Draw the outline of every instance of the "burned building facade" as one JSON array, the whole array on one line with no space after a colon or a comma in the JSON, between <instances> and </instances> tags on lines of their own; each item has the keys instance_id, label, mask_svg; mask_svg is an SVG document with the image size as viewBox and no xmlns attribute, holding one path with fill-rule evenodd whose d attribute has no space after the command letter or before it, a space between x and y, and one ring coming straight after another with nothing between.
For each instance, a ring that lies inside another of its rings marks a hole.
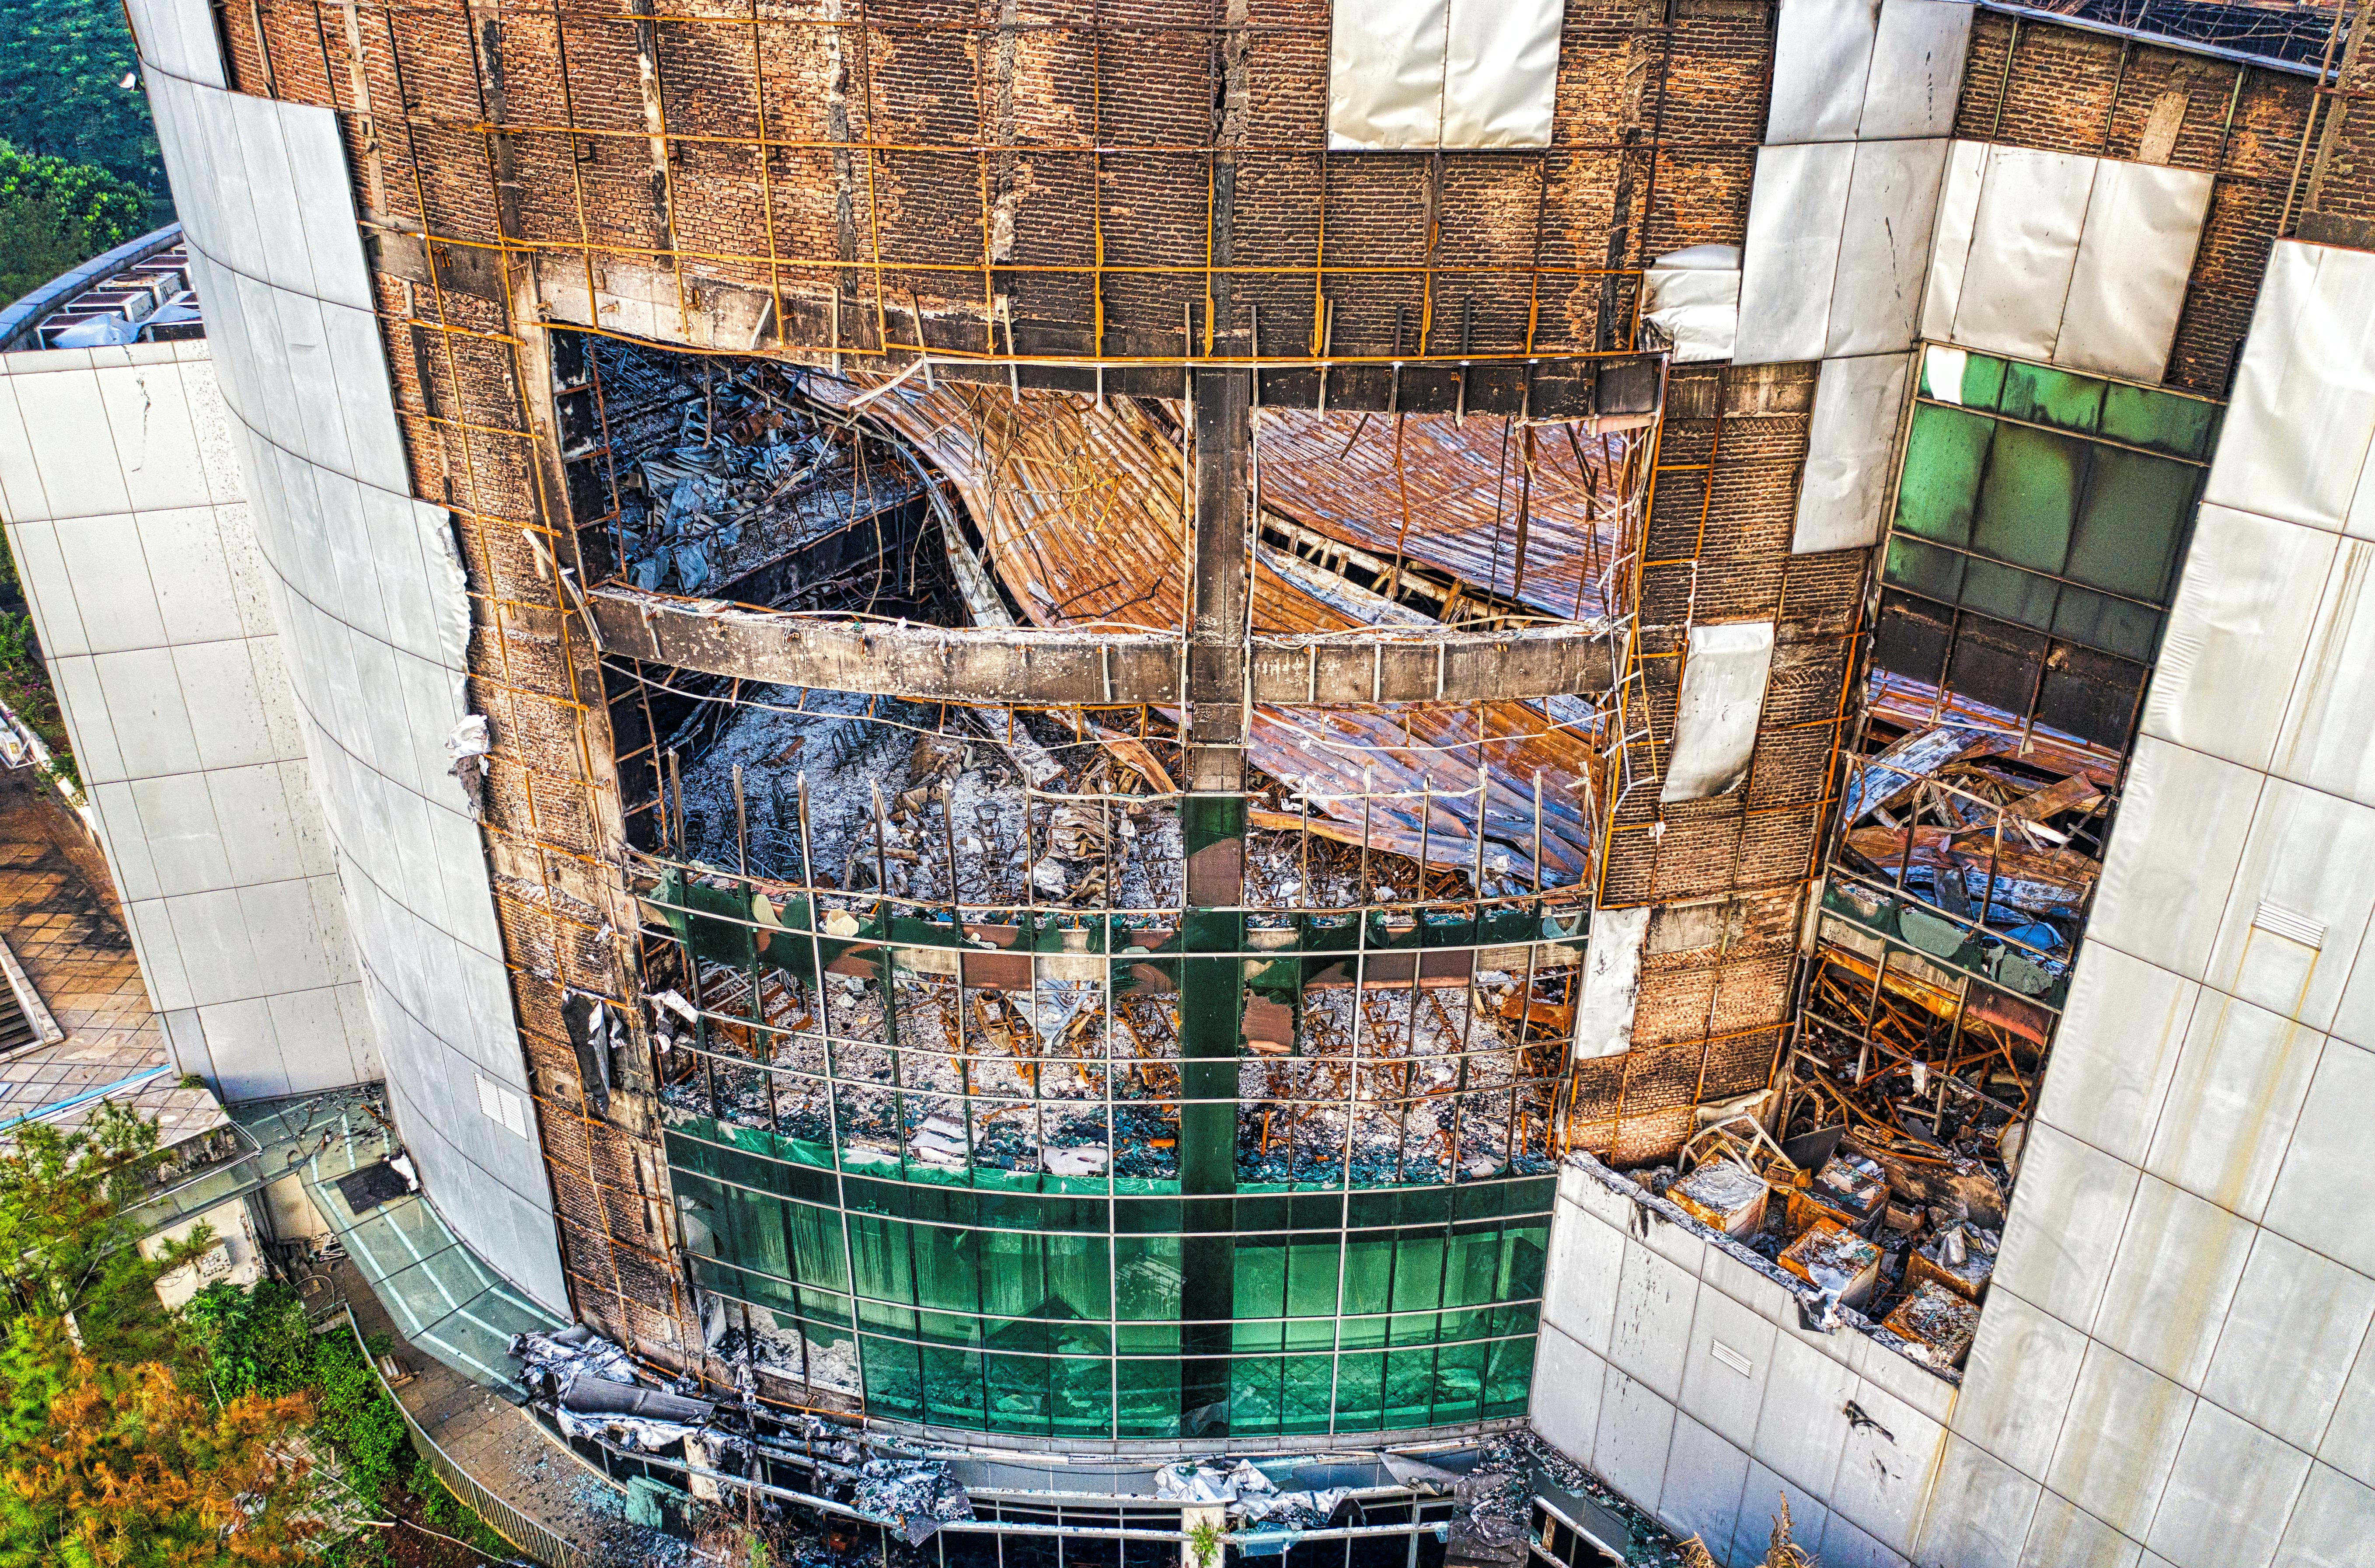
<instances>
[{"instance_id":1,"label":"burned building facade","mask_svg":"<svg viewBox=\"0 0 2375 1568\"><path fill-rule=\"evenodd\" d=\"M524 9L148 0L132 11L325 839L370 1035L329 1076L382 1077L425 1191L455 1234L525 1300L604 1335L680 1399L1021 1455L1270 1456L1427 1447L1528 1425L1669 1526L1747 1562L1785 1491L1828 1562L2199 1562L2236 1519L2305 1563L2375 1533L2375 1465L2355 1361L2375 1299L2356 1168L2330 1147L2363 1107L2350 973L2375 890L2349 848L2369 807L2352 711L2371 306L2357 14L2262 43L2239 21L2185 36L1950 0L1470 4ZM237 1086L263 1038L230 1000L194 1007L183 1066ZM196 960L192 911L142 932L144 965ZM61 677L78 737L135 700ZM100 800L115 863L167 829ZM80 514L9 490L12 543Z\"/></svg>"}]
</instances>

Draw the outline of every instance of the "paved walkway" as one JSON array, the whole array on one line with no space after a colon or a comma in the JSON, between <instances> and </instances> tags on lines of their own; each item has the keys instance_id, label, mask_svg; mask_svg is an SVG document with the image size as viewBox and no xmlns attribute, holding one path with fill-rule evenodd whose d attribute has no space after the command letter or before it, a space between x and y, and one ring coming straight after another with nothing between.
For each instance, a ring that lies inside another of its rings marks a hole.
<instances>
[{"instance_id":1,"label":"paved walkway","mask_svg":"<svg viewBox=\"0 0 2375 1568\"><path fill-rule=\"evenodd\" d=\"M71 1127L101 1098L122 1100L160 1122L160 1143L170 1145L223 1121L222 1113L204 1087L183 1089L169 1066L162 1029L153 1013L103 861L83 833L79 820L26 771L0 773L0 933L65 1036L58 1043L30 1046L0 1060L0 1130L31 1116Z\"/></svg>"}]
</instances>

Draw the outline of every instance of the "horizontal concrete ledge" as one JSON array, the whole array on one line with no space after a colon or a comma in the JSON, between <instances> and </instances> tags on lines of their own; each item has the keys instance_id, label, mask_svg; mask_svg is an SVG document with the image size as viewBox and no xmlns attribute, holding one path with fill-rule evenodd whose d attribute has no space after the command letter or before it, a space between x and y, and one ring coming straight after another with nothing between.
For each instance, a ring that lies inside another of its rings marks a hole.
<instances>
[{"instance_id":1,"label":"horizontal concrete ledge","mask_svg":"<svg viewBox=\"0 0 2375 1568\"><path fill-rule=\"evenodd\" d=\"M1182 701L1185 643L1174 633L1030 629L977 629L832 619L604 585L585 595L597 643L603 654L769 683L938 701L1056 706L1169 705ZM1608 690L1623 651L1624 631L1579 625L1497 631L1406 631L1253 638L1249 674L1254 702L1275 707L1591 697Z\"/></svg>"}]
</instances>

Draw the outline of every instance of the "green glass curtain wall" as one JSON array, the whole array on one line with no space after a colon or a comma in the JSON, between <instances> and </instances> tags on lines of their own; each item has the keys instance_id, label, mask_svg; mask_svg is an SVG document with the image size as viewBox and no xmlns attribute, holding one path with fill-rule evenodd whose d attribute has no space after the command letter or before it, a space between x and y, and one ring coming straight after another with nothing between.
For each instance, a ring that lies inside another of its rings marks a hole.
<instances>
[{"instance_id":1,"label":"green glass curtain wall","mask_svg":"<svg viewBox=\"0 0 2375 1568\"><path fill-rule=\"evenodd\" d=\"M1329 1193L1250 1192L1206 1199L1116 1190L1105 1197L988 1192L849 1176L777 1158L755 1130L687 1122L666 1134L672 1178L698 1284L747 1305L762 1328L812 1358L807 1375L845 1379L874 1415L933 1425L1044 1436L1173 1438L1405 1431L1523 1413L1530 1378L1554 1178L1531 1177L1444 1186ZM1235 1259L1229 1391L1223 1409L1182 1414L1183 1236L1228 1232Z\"/></svg>"}]
</instances>

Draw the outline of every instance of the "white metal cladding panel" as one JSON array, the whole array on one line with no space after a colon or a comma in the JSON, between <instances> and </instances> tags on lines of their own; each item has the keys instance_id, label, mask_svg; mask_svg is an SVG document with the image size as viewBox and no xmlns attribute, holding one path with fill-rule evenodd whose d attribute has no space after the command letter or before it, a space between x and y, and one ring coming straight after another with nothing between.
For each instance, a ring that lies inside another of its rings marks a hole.
<instances>
[{"instance_id":1,"label":"white metal cladding panel","mask_svg":"<svg viewBox=\"0 0 2375 1568\"><path fill-rule=\"evenodd\" d=\"M1783 0L1777 21L1772 94L1765 141L1768 144L1944 136L1949 135L1969 41L1971 6L1948 0Z\"/></svg>"},{"instance_id":2,"label":"white metal cladding panel","mask_svg":"<svg viewBox=\"0 0 2375 1568\"><path fill-rule=\"evenodd\" d=\"M1336 6L1331 30L1329 130L1331 147L1345 150L1436 147L1440 139L1448 7L1447 0L1370 0L1365 4Z\"/></svg>"},{"instance_id":3,"label":"white metal cladding panel","mask_svg":"<svg viewBox=\"0 0 2375 1568\"><path fill-rule=\"evenodd\" d=\"M1849 143L1820 143L1760 148L1751 195L1733 362L1743 365L1817 360L1825 353L1856 148Z\"/></svg>"},{"instance_id":4,"label":"white metal cladding panel","mask_svg":"<svg viewBox=\"0 0 2375 1568\"><path fill-rule=\"evenodd\" d=\"M1825 357L1897 353L1912 348L1948 142L1932 139L1859 143L1856 147L1824 345Z\"/></svg>"},{"instance_id":5,"label":"white metal cladding panel","mask_svg":"<svg viewBox=\"0 0 2375 1568\"><path fill-rule=\"evenodd\" d=\"M1879 540L1885 516L1896 434L1906 392L1910 355L1899 353L1824 360L1820 368L1810 427L1809 450L1801 484L1791 541L1792 554L1869 548Z\"/></svg>"},{"instance_id":6,"label":"white metal cladding panel","mask_svg":"<svg viewBox=\"0 0 2375 1568\"><path fill-rule=\"evenodd\" d=\"M1973 236L1954 323L1953 340L1968 347L2033 360L2051 360L2097 160L2076 155L1999 147L1991 149L1973 222Z\"/></svg>"},{"instance_id":7,"label":"white metal cladding panel","mask_svg":"<svg viewBox=\"0 0 2375 1568\"><path fill-rule=\"evenodd\" d=\"M2375 536L2375 507L2362 492L2361 473L2375 429L2375 254L2279 240L2272 253L2204 495L2208 501L2327 529L2345 527L2358 537Z\"/></svg>"},{"instance_id":8,"label":"white metal cladding panel","mask_svg":"<svg viewBox=\"0 0 2375 1568\"><path fill-rule=\"evenodd\" d=\"M1551 140L1564 0L1450 0L1445 66L1441 138L1445 147L1547 147Z\"/></svg>"},{"instance_id":9,"label":"white metal cladding panel","mask_svg":"<svg viewBox=\"0 0 2375 1568\"><path fill-rule=\"evenodd\" d=\"M1872 61L1876 18L1873 0L1782 0L1776 21L1771 96L1765 142L1771 145L1853 140L1862 114L1867 74Z\"/></svg>"},{"instance_id":10,"label":"white metal cladding panel","mask_svg":"<svg viewBox=\"0 0 2375 1568\"><path fill-rule=\"evenodd\" d=\"M219 88L227 86L210 8L205 0L127 0L127 6L143 61L170 74Z\"/></svg>"},{"instance_id":11,"label":"white metal cladding panel","mask_svg":"<svg viewBox=\"0 0 2375 1568\"><path fill-rule=\"evenodd\" d=\"M1745 776L1774 649L1774 621L1697 624L1689 629L1685 663L1677 701L1674 737L1660 798L1666 804L1707 798L1736 788Z\"/></svg>"},{"instance_id":12,"label":"white metal cladding panel","mask_svg":"<svg viewBox=\"0 0 2375 1568\"><path fill-rule=\"evenodd\" d=\"M1651 908L1642 906L1595 911L1589 934L1583 992L1577 1015L1575 1050L1579 1058L1621 1055L1631 1047L1642 956Z\"/></svg>"},{"instance_id":13,"label":"white metal cladding panel","mask_svg":"<svg viewBox=\"0 0 2375 1568\"><path fill-rule=\"evenodd\" d=\"M234 96L153 73L149 79L177 194L195 181L182 210L253 498L251 509L287 644L287 662L331 838L340 851L344 900L396 1106L431 1199L463 1240L543 1303L566 1308L544 1173L532 1142L487 1135L471 1088L479 1070L526 1095L527 1085L479 836L458 784L445 772L443 744L460 713L470 612L446 514L410 496L402 442L370 301L368 275L331 112ZM300 255L265 256L266 239ZM325 1014L291 1006L291 1020Z\"/></svg>"},{"instance_id":14,"label":"white metal cladding panel","mask_svg":"<svg viewBox=\"0 0 2375 1568\"><path fill-rule=\"evenodd\" d=\"M1974 6L1960 0L1885 0L1875 30L1858 135L1862 141L1906 137L1943 137L1950 136L1968 49Z\"/></svg>"},{"instance_id":15,"label":"white metal cladding panel","mask_svg":"<svg viewBox=\"0 0 2375 1568\"><path fill-rule=\"evenodd\" d=\"M1545 147L1550 144L1564 0L1379 0L1374 4L1337 6L1331 29L1329 132L1331 147L1341 150L1400 148Z\"/></svg>"},{"instance_id":16,"label":"white metal cladding panel","mask_svg":"<svg viewBox=\"0 0 2375 1568\"><path fill-rule=\"evenodd\" d=\"M2164 375L2214 183L2208 173L2132 162L2103 161L2095 175L2053 360L2071 369L2156 383Z\"/></svg>"}]
</instances>

